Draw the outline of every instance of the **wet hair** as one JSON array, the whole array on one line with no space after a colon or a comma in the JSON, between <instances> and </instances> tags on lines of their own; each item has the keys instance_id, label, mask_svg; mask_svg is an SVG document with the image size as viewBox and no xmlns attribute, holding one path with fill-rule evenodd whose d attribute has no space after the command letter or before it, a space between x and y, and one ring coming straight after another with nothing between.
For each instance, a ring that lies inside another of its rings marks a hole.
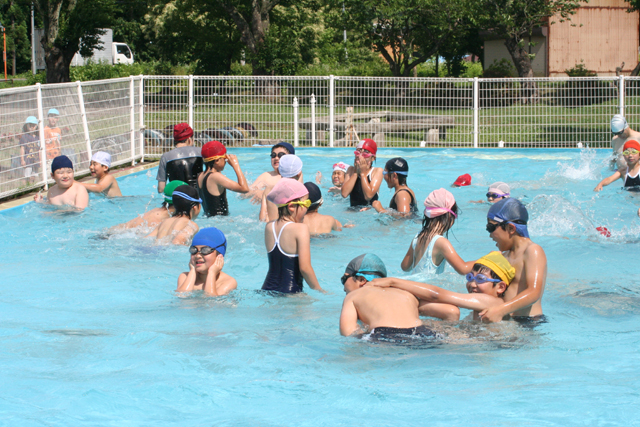
<instances>
[{"instance_id":1,"label":"wet hair","mask_svg":"<svg viewBox=\"0 0 640 427\"><path fill-rule=\"evenodd\" d=\"M198 197L198 192L194 188L187 185L183 185L176 188L172 197L173 205L175 209L175 212L172 216L174 217L185 216L191 220L191 209L195 206L201 205L198 201L193 201L179 196L176 192L184 192L188 196L192 198Z\"/></svg>"},{"instance_id":2,"label":"wet hair","mask_svg":"<svg viewBox=\"0 0 640 427\"><path fill-rule=\"evenodd\" d=\"M288 208L289 207L289 203L293 202L298 201L301 199L299 198L290 201L284 206L278 207L278 220L286 219L287 218L291 218L292 214L290 212ZM296 210L299 206L300 205L296 205Z\"/></svg>"},{"instance_id":3,"label":"wet hair","mask_svg":"<svg viewBox=\"0 0 640 427\"><path fill-rule=\"evenodd\" d=\"M451 213L447 211L444 215L440 215L434 218L430 218L425 215L424 216L422 224L422 229L418 235L418 239L426 238L428 242L439 232L443 234L447 239L449 231L455 223L456 217ZM457 203L454 203L450 210L457 215L460 214Z\"/></svg>"},{"instance_id":4,"label":"wet hair","mask_svg":"<svg viewBox=\"0 0 640 427\"><path fill-rule=\"evenodd\" d=\"M406 185L407 177L406 175L398 174L396 174L396 175L398 179L398 183L401 185Z\"/></svg>"}]
</instances>

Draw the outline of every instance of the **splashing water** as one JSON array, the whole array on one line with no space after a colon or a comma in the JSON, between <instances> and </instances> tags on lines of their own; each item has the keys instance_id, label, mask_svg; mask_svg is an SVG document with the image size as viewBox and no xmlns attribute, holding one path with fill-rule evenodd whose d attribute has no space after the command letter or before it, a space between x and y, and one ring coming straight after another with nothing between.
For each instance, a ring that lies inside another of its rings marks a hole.
<instances>
[{"instance_id":1,"label":"splashing water","mask_svg":"<svg viewBox=\"0 0 640 427\"><path fill-rule=\"evenodd\" d=\"M586 148L581 150L579 158L577 160L569 162L558 162L557 165L559 170L555 171L551 171L546 174L544 178L551 177L561 177L579 181L588 180L600 179L600 171L604 165L602 160L597 159L597 153L595 149Z\"/></svg>"}]
</instances>

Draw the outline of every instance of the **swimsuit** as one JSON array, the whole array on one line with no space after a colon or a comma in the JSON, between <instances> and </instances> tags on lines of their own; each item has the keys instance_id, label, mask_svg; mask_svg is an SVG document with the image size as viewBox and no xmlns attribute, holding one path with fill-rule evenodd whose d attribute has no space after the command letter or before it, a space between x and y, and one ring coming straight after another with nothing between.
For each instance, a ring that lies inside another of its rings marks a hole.
<instances>
[{"instance_id":1,"label":"swimsuit","mask_svg":"<svg viewBox=\"0 0 640 427\"><path fill-rule=\"evenodd\" d=\"M412 241L412 245L414 257L413 262L414 266L412 270L413 273L423 272L430 275L442 274L444 272L446 264L446 260L443 260L437 267L433 262L432 254L435 243L438 239L444 237L440 235L435 235L431 240L426 251L420 260L416 263L415 257L417 244L419 239L419 232Z\"/></svg>"},{"instance_id":2,"label":"swimsuit","mask_svg":"<svg viewBox=\"0 0 640 427\"><path fill-rule=\"evenodd\" d=\"M208 192L207 185L207 179L212 172L206 173L203 178L203 187L199 189L200 196L202 200L202 206L206 216L229 215L228 204L226 196L226 187L220 195L216 196Z\"/></svg>"},{"instance_id":3,"label":"swimsuit","mask_svg":"<svg viewBox=\"0 0 640 427\"><path fill-rule=\"evenodd\" d=\"M197 177L203 170L203 159L201 156L201 148L192 146L178 147L162 155L158 168L156 180L160 182L164 182L178 180L185 182L194 188L198 188Z\"/></svg>"},{"instance_id":4,"label":"swimsuit","mask_svg":"<svg viewBox=\"0 0 640 427\"><path fill-rule=\"evenodd\" d=\"M409 190L405 189L402 189L397 192L394 195L391 200L389 207L391 209L398 210L395 198L398 193L402 191L407 191L409 194L411 198L410 207L410 212L413 213L417 213L418 209L417 204L413 195Z\"/></svg>"},{"instance_id":5,"label":"swimsuit","mask_svg":"<svg viewBox=\"0 0 640 427\"><path fill-rule=\"evenodd\" d=\"M432 330L423 325L411 328L378 327L373 329L369 334L363 335L364 338L370 341L378 341L396 343L400 343L408 341L409 339L440 338L442 337Z\"/></svg>"},{"instance_id":6,"label":"swimsuit","mask_svg":"<svg viewBox=\"0 0 640 427\"><path fill-rule=\"evenodd\" d=\"M520 326L530 329L532 329L540 324L547 323L547 317L543 314L533 316L511 316L511 319L515 321L520 324Z\"/></svg>"},{"instance_id":7,"label":"swimsuit","mask_svg":"<svg viewBox=\"0 0 640 427\"><path fill-rule=\"evenodd\" d=\"M371 206L372 202L378 200L379 197L377 192L370 200L367 201L364 194L360 180L362 179L358 176L354 186L350 194L350 207L361 206ZM367 176L367 180L370 184L371 180L371 175L373 171L373 167L369 172Z\"/></svg>"},{"instance_id":8,"label":"swimsuit","mask_svg":"<svg viewBox=\"0 0 640 427\"><path fill-rule=\"evenodd\" d=\"M630 191L640 191L640 172L633 177L629 174L629 169L627 166L627 171L624 182L624 188Z\"/></svg>"},{"instance_id":9,"label":"swimsuit","mask_svg":"<svg viewBox=\"0 0 640 427\"><path fill-rule=\"evenodd\" d=\"M272 228L275 241L274 246L268 254L269 266L269 270L262 287L262 290L286 293L294 293L301 292L303 288L303 279L299 267L299 260L297 254L287 254L282 249L279 242L282 232L291 222L285 223L276 238L275 225L275 220L272 224Z\"/></svg>"}]
</instances>

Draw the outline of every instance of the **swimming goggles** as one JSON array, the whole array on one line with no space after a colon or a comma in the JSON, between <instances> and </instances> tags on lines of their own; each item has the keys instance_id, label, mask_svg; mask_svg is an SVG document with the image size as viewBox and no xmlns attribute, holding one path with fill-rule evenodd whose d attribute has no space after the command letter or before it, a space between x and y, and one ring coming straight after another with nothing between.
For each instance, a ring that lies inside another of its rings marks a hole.
<instances>
[{"instance_id":1,"label":"swimming goggles","mask_svg":"<svg viewBox=\"0 0 640 427\"><path fill-rule=\"evenodd\" d=\"M503 280L497 279L493 279L485 275L480 273L474 276L473 273L468 273L465 277L468 283L469 282L474 282L477 284L479 284L487 282L498 283L502 281Z\"/></svg>"},{"instance_id":2,"label":"swimming goggles","mask_svg":"<svg viewBox=\"0 0 640 427\"><path fill-rule=\"evenodd\" d=\"M196 199L190 196L185 193L177 191L174 191L172 196L177 196L189 201L198 203L202 203L202 199L198 198L199 199Z\"/></svg>"},{"instance_id":3,"label":"swimming goggles","mask_svg":"<svg viewBox=\"0 0 640 427\"><path fill-rule=\"evenodd\" d=\"M622 134L623 132L624 134L624 130L617 132L613 132L611 133L615 136L618 136Z\"/></svg>"},{"instance_id":4,"label":"swimming goggles","mask_svg":"<svg viewBox=\"0 0 640 427\"><path fill-rule=\"evenodd\" d=\"M306 208L308 208L310 207L312 203L310 199L308 199L304 201L295 201L287 203L287 205L296 204Z\"/></svg>"},{"instance_id":5,"label":"swimming goggles","mask_svg":"<svg viewBox=\"0 0 640 427\"><path fill-rule=\"evenodd\" d=\"M486 231L490 233L494 232L498 227L503 227L501 228L505 229L506 224L510 223L514 225L515 226L516 224L521 225L526 225L526 222L519 220L515 220L513 221L508 221L500 223L493 224L491 223L487 223L486 227Z\"/></svg>"},{"instance_id":6,"label":"swimming goggles","mask_svg":"<svg viewBox=\"0 0 640 427\"><path fill-rule=\"evenodd\" d=\"M210 163L209 162L215 161L221 158L226 158L226 155L220 155L216 156L214 156L207 158L205 158L202 160L206 163Z\"/></svg>"},{"instance_id":7,"label":"swimming goggles","mask_svg":"<svg viewBox=\"0 0 640 427\"><path fill-rule=\"evenodd\" d=\"M226 247L226 240L225 242L220 245L219 245L214 248L212 248L208 246L203 246L203 247L199 249L195 246L191 246L189 249L189 253L192 255L195 255L199 253L203 256L209 255L219 248L222 247Z\"/></svg>"},{"instance_id":8,"label":"swimming goggles","mask_svg":"<svg viewBox=\"0 0 640 427\"><path fill-rule=\"evenodd\" d=\"M634 155L639 153L639 151L635 149L628 149L624 151L621 153L625 156Z\"/></svg>"},{"instance_id":9,"label":"swimming goggles","mask_svg":"<svg viewBox=\"0 0 640 427\"><path fill-rule=\"evenodd\" d=\"M348 274L345 273L340 279L343 286L344 286L347 280L351 277L353 277L352 275Z\"/></svg>"},{"instance_id":10,"label":"swimming goggles","mask_svg":"<svg viewBox=\"0 0 640 427\"><path fill-rule=\"evenodd\" d=\"M271 159L272 158L278 157L279 159L283 157L283 156L287 154L283 152L277 153L272 152L270 155Z\"/></svg>"},{"instance_id":11,"label":"swimming goggles","mask_svg":"<svg viewBox=\"0 0 640 427\"><path fill-rule=\"evenodd\" d=\"M510 193L501 194L488 192L486 195L487 199L492 198L490 199L503 198L510 195L508 194Z\"/></svg>"},{"instance_id":12,"label":"swimming goggles","mask_svg":"<svg viewBox=\"0 0 640 427\"><path fill-rule=\"evenodd\" d=\"M360 156L359 155L365 158L368 158L374 155L370 152L366 150L360 148L355 150L354 153L356 156Z\"/></svg>"}]
</instances>

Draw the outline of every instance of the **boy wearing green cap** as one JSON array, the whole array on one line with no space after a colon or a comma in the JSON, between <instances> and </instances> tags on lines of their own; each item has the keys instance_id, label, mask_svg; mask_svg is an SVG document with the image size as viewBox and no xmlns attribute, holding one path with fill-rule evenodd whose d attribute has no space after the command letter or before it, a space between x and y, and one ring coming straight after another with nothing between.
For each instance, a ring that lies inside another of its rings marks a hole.
<instances>
[{"instance_id":1,"label":"boy wearing green cap","mask_svg":"<svg viewBox=\"0 0 640 427\"><path fill-rule=\"evenodd\" d=\"M450 304L462 308L473 310L473 320L481 320L479 312L504 303L503 295L515 276L515 270L507 260L500 252L494 251L476 261L471 272L466 275L468 294L454 292L432 285L396 278L382 278L373 280L370 285L385 288L390 287L404 290L411 293L423 303L431 303Z\"/></svg>"}]
</instances>

